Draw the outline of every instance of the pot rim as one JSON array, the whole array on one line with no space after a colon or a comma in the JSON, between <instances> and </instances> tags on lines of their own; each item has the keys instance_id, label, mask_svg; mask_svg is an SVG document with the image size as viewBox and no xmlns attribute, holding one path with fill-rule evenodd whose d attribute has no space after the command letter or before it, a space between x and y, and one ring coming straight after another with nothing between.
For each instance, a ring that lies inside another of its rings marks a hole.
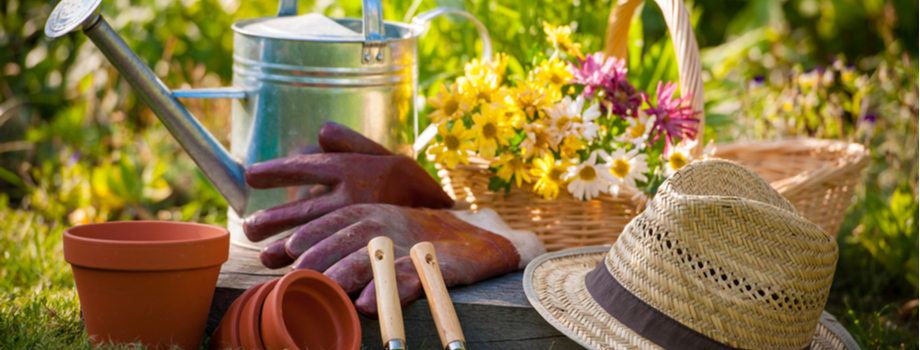
<instances>
[{"instance_id":1,"label":"pot rim","mask_svg":"<svg viewBox=\"0 0 920 350\"><path fill-rule=\"evenodd\" d=\"M333 291L335 295L339 297L347 310L347 317L341 321L348 321L348 322L357 341L355 349L360 348L361 342L361 328L359 319L357 313L351 300L341 287L331 279L323 274L312 270L294 270L282 277L267 298L261 316L262 318L270 317L275 324L279 326L281 330L274 334L287 347L298 349L285 324L283 314L283 301L284 295L290 285L296 281L302 279L311 279L319 281L326 287ZM270 305L274 305L276 309L265 312ZM324 304L327 309L332 305Z\"/></svg>"},{"instance_id":2,"label":"pot rim","mask_svg":"<svg viewBox=\"0 0 920 350\"><path fill-rule=\"evenodd\" d=\"M195 223L163 221L116 221L75 226L64 230L63 237L65 261L75 266L107 270L130 271L163 271L205 268L223 264L229 257L229 230L218 226ZM139 225L155 225L167 230L171 228L196 228L204 232L204 237L174 240L123 240L92 238L80 235L80 231L104 228L111 230L131 231L132 227Z\"/></svg>"},{"instance_id":3,"label":"pot rim","mask_svg":"<svg viewBox=\"0 0 920 350\"><path fill-rule=\"evenodd\" d=\"M223 322L226 321L228 322L225 329L230 332L228 336L230 338L231 346L234 349L242 348L239 329L243 308L248 300L264 285L269 282L261 282L244 291L231 305L227 310L219 326L224 327Z\"/></svg>"},{"instance_id":4,"label":"pot rim","mask_svg":"<svg viewBox=\"0 0 920 350\"><path fill-rule=\"evenodd\" d=\"M113 240L83 237L72 231L87 229L92 227L107 226L119 226L117 225L131 226L139 224L148 224L168 226L196 226L207 229L218 229L229 232L226 228L222 228L218 226L191 222L164 221L148 220L133 220L131 221L116 221L86 224L73 226L64 230L65 237L69 235L71 239L100 244L125 245L164 245L189 242L197 242L215 240L219 240L222 235L217 235L210 237L197 239L177 240L166 241L162 240L135 241Z\"/></svg>"},{"instance_id":5,"label":"pot rim","mask_svg":"<svg viewBox=\"0 0 920 350\"><path fill-rule=\"evenodd\" d=\"M260 348L264 348L263 341L261 334L260 317L264 306L264 302L278 283L280 277L273 280L260 284L258 289L244 302L240 305L240 313L238 327L239 342L241 347L249 349L253 346ZM244 334L251 339L244 340ZM254 290L255 286L250 288Z\"/></svg>"}]
</instances>

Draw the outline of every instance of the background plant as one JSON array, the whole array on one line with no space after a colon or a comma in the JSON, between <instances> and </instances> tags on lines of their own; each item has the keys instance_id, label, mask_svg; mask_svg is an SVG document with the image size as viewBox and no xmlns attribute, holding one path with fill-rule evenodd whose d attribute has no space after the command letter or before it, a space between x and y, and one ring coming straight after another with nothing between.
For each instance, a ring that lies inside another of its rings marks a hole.
<instances>
[{"instance_id":1,"label":"background plant","mask_svg":"<svg viewBox=\"0 0 920 350\"><path fill-rule=\"evenodd\" d=\"M226 205L176 143L84 35L74 34L51 41L41 31L54 2L31 0L0 0L0 199L0 251L1 333L9 339L41 339L45 343L85 347L66 330L45 333L43 327L28 327L24 314L46 323L41 306L54 310L70 324L79 325L69 271L60 254L60 232L69 225L93 221L147 218L224 223ZM828 308L856 335L864 348L917 347L917 308L900 309L919 294L908 269L889 271L888 266L901 266L918 256L915 250L872 248L882 246L916 246L917 211L896 209L895 203L917 203L917 100L918 4L909 0L768 0L734 1L699 0L687 2L702 51L706 80L707 136L722 141L744 138L779 137L801 132L797 127L782 133L761 133L751 126L764 111L751 103L750 82L762 76L766 90L791 84L792 76L822 67L833 69L833 57L852 64L856 77L866 75L869 99L866 116L874 112L874 127L860 128L860 114L851 113L854 125L835 135L813 129L801 129L811 136L844 138L867 144L874 157L839 235L841 254ZM236 20L273 14L277 3L234 0L105 0L101 11L128 43L169 87L216 87L230 84L232 35L228 26ZM515 59L535 57L542 21L570 25L584 53L602 50L606 19L613 2L600 0L551 1L481 0L384 0L385 18L400 21L437 6L466 8L487 25L497 50L515 58L508 63L510 73L523 75L525 64ZM450 18L436 20L419 44L419 93L430 97L442 83L463 74L463 65L479 53L475 29L463 20ZM657 80L678 80L666 27L656 6L648 4L639 11L630 34L629 70L641 74L634 83L638 89L652 93ZM184 101L221 141L226 142L229 129L229 105L226 101ZM316 11L332 16L360 16L360 1L301 1L301 12ZM902 226L912 214L913 225ZM21 297L39 291L34 299Z\"/></svg>"}]
</instances>

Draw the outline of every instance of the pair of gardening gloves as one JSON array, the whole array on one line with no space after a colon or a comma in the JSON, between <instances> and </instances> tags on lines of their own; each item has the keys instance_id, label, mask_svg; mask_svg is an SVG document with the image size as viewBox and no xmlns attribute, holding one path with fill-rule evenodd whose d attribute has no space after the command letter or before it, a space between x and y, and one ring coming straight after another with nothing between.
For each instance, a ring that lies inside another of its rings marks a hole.
<instances>
[{"instance_id":1,"label":"pair of gardening gloves","mask_svg":"<svg viewBox=\"0 0 920 350\"><path fill-rule=\"evenodd\" d=\"M393 240L398 290L403 307L423 294L420 281L409 255L410 247L425 240L434 244L446 286L469 284L523 268L531 260L546 250L533 232L512 230L492 210L484 209L477 212L447 210L455 204L423 167L409 157L393 154L384 147L341 125L327 121L320 130L318 140L322 152L294 156L255 164L246 170L246 182L255 189L312 185L305 198L254 213L245 219L243 229L249 240L256 242L300 226L296 232L265 247L260 254L261 261L267 268L280 268L293 264L293 269L309 269L322 272L335 281L349 294L360 294L355 302L356 310L374 318L378 313L371 265L366 246L376 236L386 236Z\"/></svg>"}]
</instances>

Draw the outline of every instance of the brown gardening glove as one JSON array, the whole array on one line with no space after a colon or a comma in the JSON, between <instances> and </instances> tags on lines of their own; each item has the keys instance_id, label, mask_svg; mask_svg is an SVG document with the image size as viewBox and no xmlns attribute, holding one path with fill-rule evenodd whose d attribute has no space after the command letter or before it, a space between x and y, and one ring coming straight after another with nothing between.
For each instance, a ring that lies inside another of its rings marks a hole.
<instances>
[{"instance_id":1,"label":"brown gardening glove","mask_svg":"<svg viewBox=\"0 0 920 350\"><path fill-rule=\"evenodd\" d=\"M454 202L431 175L411 158L393 154L382 146L339 124L326 122L319 132L318 140L323 153L298 155L254 164L246 170L246 181L252 188L263 189L315 184L309 197L253 213L245 219L243 226L244 232L251 241L257 242L281 232L301 225L348 205L363 203L378 203L439 209L452 207ZM263 264L270 268L278 268L291 264L294 258L286 255L277 243L264 248L261 257Z\"/></svg>"},{"instance_id":2,"label":"brown gardening glove","mask_svg":"<svg viewBox=\"0 0 920 350\"><path fill-rule=\"evenodd\" d=\"M376 236L386 236L393 240L397 283L401 304L405 306L420 297L422 293L420 281L409 255L410 248L417 243L427 241L435 246L442 275L447 286L472 283L517 270L520 265L521 257L515 245L505 237L474 226L454 216L450 211L412 208L381 204L361 204L345 207L306 224L283 244L288 256L299 256L294 265L294 269L309 269L322 272L335 281L349 294L361 293L354 305L358 311L370 317L376 317L377 311L376 296L372 269L367 249L368 242ZM270 246L266 249L282 249Z\"/></svg>"}]
</instances>

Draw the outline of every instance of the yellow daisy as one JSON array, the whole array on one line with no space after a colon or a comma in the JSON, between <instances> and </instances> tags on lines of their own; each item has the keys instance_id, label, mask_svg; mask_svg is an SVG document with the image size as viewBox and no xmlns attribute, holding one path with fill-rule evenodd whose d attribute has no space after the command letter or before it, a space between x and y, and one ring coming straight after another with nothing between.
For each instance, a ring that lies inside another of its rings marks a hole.
<instances>
[{"instance_id":1,"label":"yellow daisy","mask_svg":"<svg viewBox=\"0 0 920 350\"><path fill-rule=\"evenodd\" d=\"M505 105L503 109L504 120L516 130L520 130L525 125L524 122L526 115L517 105L511 95L509 90L509 94L504 97Z\"/></svg>"},{"instance_id":2,"label":"yellow daisy","mask_svg":"<svg viewBox=\"0 0 920 350\"><path fill-rule=\"evenodd\" d=\"M474 151L475 147L470 141L475 135L475 131L469 130L464 126L462 122L456 122L449 132L445 123L438 126L438 132L442 137L442 142L436 144L429 149L429 153L436 156L435 162L446 164L447 167L452 169L459 163L470 165L467 156L467 151Z\"/></svg>"},{"instance_id":3,"label":"yellow daisy","mask_svg":"<svg viewBox=\"0 0 920 350\"><path fill-rule=\"evenodd\" d=\"M577 151L585 149L587 145L582 139L575 135L571 135L563 138L559 146L560 150L560 153L566 157L575 158L577 155Z\"/></svg>"},{"instance_id":4,"label":"yellow daisy","mask_svg":"<svg viewBox=\"0 0 920 350\"><path fill-rule=\"evenodd\" d=\"M478 146L479 155L486 157L490 157L494 156L496 151L499 146L505 146L509 145L509 138L514 137L514 132L510 125L508 125L504 119L504 112L501 108L488 104L484 104L481 109L481 113L477 113L472 116L474 124L471 130L476 132L477 136L476 142Z\"/></svg>"},{"instance_id":5,"label":"yellow daisy","mask_svg":"<svg viewBox=\"0 0 920 350\"><path fill-rule=\"evenodd\" d=\"M481 79L481 77L487 74L492 72L491 67L487 66L487 63L478 59L479 58L475 58L469 62L464 65L464 76L471 81L475 81Z\"/></svg>"},{"instance_id":6,"label":"yellow daisy","mask_svg":"<svg viewBox=\"0 0 920 350\"><path fill-rule=\"evenodd\" d=\"M529 183L532 181L527 172L527 164L519 156L508 154L503 154L500 159L490 164L490 167L499 167L499 169L496 173L497 176L507 182L511 181L511 177L514 176L517 187L521 187L522 181L525 181Z\"/></svg>"},{"instance_id":7,"label":"yellow daisy","mask_svg":"<svg viewBox=\"0 0 920 350\"><path fill-rule=\"evenodd\" d=\"M537 80L545 83L549 87L551 100L555 100L561 98L562 92L562 86L569 83L573 78L573 74L566 69L567 65L561 60L554 58L552 61L544 59L536 69L536 74L535 76Z\"/></svg>"},{"instance_id":8,"label":"yellow daisy","mask_svg":"<svg viewBox=\"0 0 920 350\"><path fill-rule=\"evenodd\" d=\"M531 174L538 178L533 189L545 199L554 199L558 196L560 188L566 184L566 182L563 177L567 171L568 167L574 164L566 160L555 160L552 154L548 153L541 158L534 158L533 163L533 167L530 171Z\"/></svg>"},{"instance_id":9,"label":"yellow daisy","mask_svg":"<svg viewBox=\"0 0 920 350\"><path fill-rule=\"evenodd\" d=\"M474 58L471 62L465 64L464 67L465 77L471 81L475 81L488 74L493 74L497 75L497 80L499 84L504 80L509 57L503 53L498 53L491 61L487 62Z\"/></svg>"},{"instance_id":10,"label":"yellow daisy","mask_svg":"<svg viewBox=\"0 0 920 350\"><path fill-rule=\"evenodd\" d=\"M537 112L552 104L546 93L544 88L531 81L523 82L514 88L512 88L512 96L518 108L527 114L528 120L536 120L539 116Z\"/></svg>"},{"instance_id":11,"label":"yellow daisy","mask_svg":"<svg viewBox=\"0 0 920 350\"><path fill-rule=\"evenodd\" d=\"M497 74L502 78L505 77L507 65L509 61L509 56L504 53L497 53L493 58L491 62L484 63L483 65L488 66L491 70Z\"/></svg>"},{"instance_id":12,"label":"yellow daisy","mask_svg":"<svg viewBox=\"0 0 920 350\"><path fill-rule=\"evenodd\" d=\"M583 58L584 57L580 51L581 45L580 43L574 43L571 38L572 31L570 26L566 25L556 27L544 21L543 26L544 31L547 35L547 41L551 43L559 49L579 58Z\"/></svg>"},{"instance_id":13,"label":"yellow daisy","mask_svg":"<svg viewBox=\"0 0 920 350\"><path fill-rule=\"evenodd\" d=\"M436 110L428 115L434 123L443 124L450 120L458 119L471 110L470 98L464 93L461 85L454 83L448 89L442 85L439 92L433 97L429 97L427 101Z\"/></svg>"},{"instance_id":14,"label":"yellow daisy","mask_svg":"<svg viewBox=\"0 0 920 350\"><path fill-rule=\"evenodd\" d=\"M468 91L468 96L470 96L474 107L481 104L489 104L498 103L504 105L508 103L507 98L509 95L508 89L501 85L499 75L493 72L488 72L474 80L463 77L457 80L466 85L463 91Z\"/></svg>"}]
</instances>

